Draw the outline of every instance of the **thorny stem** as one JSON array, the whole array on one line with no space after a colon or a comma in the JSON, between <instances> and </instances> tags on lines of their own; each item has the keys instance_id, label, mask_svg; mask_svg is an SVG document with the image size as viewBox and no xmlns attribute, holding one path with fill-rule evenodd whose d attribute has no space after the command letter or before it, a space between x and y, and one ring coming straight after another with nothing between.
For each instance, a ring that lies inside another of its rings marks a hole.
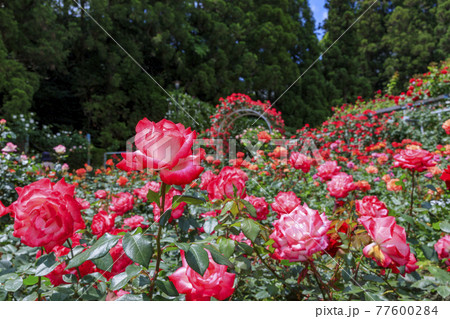
<instances>
[{"instance_id":1,"label":"thorny stem","mask_svg":"<svg viewBox=\"0 0 450 319\"><path fill-rule=\"evenodd\" d=\"M391 286L391 284L387 281L386 276L381 276L376 272L371 269L368 268L363 265L365 264L361 263L361 267L362 265L364 268L365 269L371 272L375 275L382 278L383 280L394 293L399 297L401 297L399 293L395 290L395 288Z\"/></svg>"},{"instance_id":2,"label":"thorny stem","mask_svg":"<svg viewBox=\"0 0 450 319\"><path fill-rule=\"evenodd\" d=\"M254 249L254 250L261 261L266 267L268 269L269 269L276 278L283 282L283 286L284 284L284 279L277 274L273 268L268 265L262 257L261 255L256 248L255 244L252 240L252 242Z\"/></svg>"},{"instance_id":3,"label":"thorny stem","mask_svg":"<svg viewBox=\"0 0 450 319\"><path fill-rule=\"evenodd\" d=\"M166 212L165 211L165 202L166 184L162 182L161 189L161 203L160 210L162 213L159 220L158 232L156 241L157 245L157 258L155 270L152 280L149 292L149 297L152 301L155 284L158 276L160 265L162 252L161 249L161 245L160 240L161 242L162 229L161 220L163 216Z\"/></svg>"},{"instance_id":4,"label":"thorny stem","mask_svg":"<svg viewBox=\"0 0 450 319\"><path fill-rule=\"evenodd\" d=\"M411 189L410 204L410 215L412 218L413 212L414 194L415 184L415 173L414 171L411 173L412 177L412 185ZM408 233L410 230L411 224L408 224Z\"/></svg>"},{"instance_id":5,"label":"thorny stem","mask_svg":"<svg viewBox=\"0 0 450 319\"><path fill-rule=\"evenodd\" d=\"M71 259L75 258L74 257L74 253L72 248L72 244L70 240L68 238L67 241L66 241L70 249L71 253ZM77 281L81 280L82 276L81 275L81 271L80 273L79 267L76 267L77 272L79 280Z\"/></svg>"},{"instance_id":6,"label":"thorny stem","mask_svg":"<svg viewBox=\"0 0 450 319\"><path fill-rule=\"evenodd\" d=\"M311 260L310 259L309 264L316 280L318 284L324 299L325 300L326 300L326 296L324 291L325 285L321 279L321 277L316 268L313 261ZM328 291L326 288L329 299L330 300L332 300L332 297L329 290Z\"/></svg>"}]
</instances>

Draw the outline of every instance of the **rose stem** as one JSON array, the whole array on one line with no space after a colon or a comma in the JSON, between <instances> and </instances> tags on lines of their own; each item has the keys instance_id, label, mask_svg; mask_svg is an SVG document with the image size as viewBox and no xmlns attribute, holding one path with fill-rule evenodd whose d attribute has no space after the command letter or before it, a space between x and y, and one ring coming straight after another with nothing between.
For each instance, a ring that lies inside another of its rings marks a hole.
<instances>
[{"instance_id":1,"label":"rose stem","mask_svg":"<svg viewBox=\"0 0 450 319\"><path fill-rule=\"evenodd\" d=\"M67 243L70 249L71 253L71 259L75 258L74 257L74 253L72 248L72 244L70 240L68 239L67 238ZM80 281L82 277L81 274L81 273L78 266L76 268L78 276L78 281Z\"/></svg>"},{"instance_id":2,"label":"rose stem","mask_svg":"<svg viewBox=\"0 0 450 319\"><path fill-rule=\"evenodd\" d=\"M413 205L414 197L415 179L415 173L413 170L411 174L412 176L412 185L411 189L410 204L410 215L412 218L413 212ZM409 222L408 227L408 233L410 230L411 224Z\"/></svg>"},{"instance_id":3,"label":"rose stem","mask_svg":"<svg viewBox=\"0 0 450 319\"><path fill-rule=\"evenodd\" d=\"M309 263L310 265L316 280L322 293L324 300L326 300L326 296L323 289L325 286L320 277L320 273L319 275L313 261L311 259ZM328 290L328 295L330 300L332 300L332 298L329 291Z\"/></svg>"},{"instance_id":4,"label":"rose stem","mask_svg":"<svg viewBox=\"0 0 450 319\"><path fill-rule=\"evenodd\" d=\"M158 276L161 258L161 254L162 255L160 242L162 233L162 229L161 220L163 216L165 213L165 202L166 184L162 181L161 188L161 201L160 211L163 212L160 217L159 221L158 232L156 241L157 245L157 258L155 270L150 288L149 295L150 301L151 299L152 301L155 284Z\"/></svg>"}]
</instances>

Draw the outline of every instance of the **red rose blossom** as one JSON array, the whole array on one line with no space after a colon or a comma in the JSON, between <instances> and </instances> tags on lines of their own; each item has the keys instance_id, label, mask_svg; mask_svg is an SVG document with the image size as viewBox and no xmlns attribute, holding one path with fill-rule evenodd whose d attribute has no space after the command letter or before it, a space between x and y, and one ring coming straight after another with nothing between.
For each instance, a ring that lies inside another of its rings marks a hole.
<instances>
[{"instance_id":1,"label":"red rose blossom","mask_svg":"<svg viewBox=\"0 0 450 319\"><path fill-rule=\"evenodd\" d=\"M301 153L297 152L293 152L290 157L289 161L292 166L293 167L298 170L302 170L304 173L308 173L310 171L311 167L311 162L308 158L308 157Z\"/></svg>"},{"instance_id":2,"label":"red rose blossom","mask_svg":"<svg viewBox=\"0 0 450 319\"><path fill-rule=\"evenodd\" d=\"M356 210L359 216L376 217L384 217L388 216L388 210L384 202L380 201L376 196L366 196L361 200L356 200Z\"/></svg>"},{"instance_id":3,"label":"red rose blossom","mask_svg":"<svg viewBox=\"0 0 450 319\"><path fill-rule=\"evenodd\" d=\"M406 233L404 228L396 224L395 218L391 216L378 218L364 217L359 218L358 221L363 224L369 235L374 241L374 242L364 247L363 252L366 257L374 260L379 265L382 267L400 266L405 265L409 262L410 254L410 250L409 246L406 242Z\"/></svg>"},{"instance_id":4,"label":"red rose blossom","mask_svg":"<svg viewBox=\"0 0 450 319\"><path fill-rule=\"evenodd\" d=\"M317 176L321 177L322 182L329 181L334 175L338 174L341 168L342 167L338 166L337 161L328 161L318 167L317 170Z\"/></svg>"},{"instance_id":5,"label":"red rose blossom","mask_svg":"<svg viewBox=\"0 0 450 319\"><path fill-rule=\"evenodd\" d=\"M134 198L133 197L130 193L126 192L122 192L115 195L113 196L111 205L109 208L110 210L115 212L118 215L122 215L127 212L133 209L134 202Z\"/></svg>"},{"instance_id":6,"label":"red rose blossom","mask_svg":"<svg viewBox=\"0 0 450 319\"><path fill-rule=\"evenodd\" d=\"M263 220L267 219L267 215L269 214L268 203L266 202L264 197L256 197L252 195L253 196L248 196L244 199L249 202L253 205L256 210L256 218L249 215L250 218L257 220Z\"/></svg>"},{"instance_id":7,"label":"red rose blossom","mask_svg":"<svg viewBox=\"0 0 450 319\"><path fill-rule=\"evenodd\" d=\"M180 294L186 294L186 301L209 301L213 297L219 300L224 300L232 295L234 291L233 284L236 275L226 272L228 266L217 264L212 258L211 253L207 250L209 261L209 265L204 275L202 276L193 270L187 263L185 257L185 252L181 249L182 267L169 276L169 280L175 285L175 287Z\"/></svg>"},{"instance_id":8,"label":"red rose blossom","mask_svg":"<svg viewBox=\"0 0 450 319\"><path fill-rule=\"evenodd\" d=\"M65 241L73 235L76 230L85 228L84 222L81 216L81 206L74 197L75 186L67 184L63 179L54 184L49 179L45 178L28 185L23 188L16 188L19 195L18 199L9 208L15 218L14 225L14 236L20 238L23 244L32 247L44 247L46 251L50 251L56 246L62 245Z\"/></svg>"},{"instance_id":9,"label":"red rose blossom","mask_svg":"<svg viewBox=\"0 0 450 319\"><path fill-rule=\"evenodd\" d=\"M272 209L278 214L278 218L283 214L288 214L293 211L296 207L300 205L301 203L300 199L296 196L294 192L290 191L288 192L279 192L275 198L274 197L275 202L271 204Z\"/></svg>"},{"instance_id":10,"label":"red rose blossom","mask_svg":"<svg viewBox=\"0 0 450 319\"><path fill-rule=\"evenodd\" d=\"M330 196L337 198L335 199L343 198L347 197L350 192L356 189L356 185L353 181L353 177L352 176L345 173L340 173L332 177L331 181L327 181L327 189L330 193Z\"/></svg>"},{"instance_id":11,"label":"red rose blossom","mask_svg":"<svg viewBox=\"0 0 450 319\"><path fill-rule=\"evenodd\" d=\"M164 119L157 123L149 121L146 117L137 124L136 129L135 144L138 150L134 152L124 153L122 155L124 159L117 165L118 168L126 171L135 170L143 170L147 168L155 169L160 171L160 178L164 183L172 185L184 185L190 183L199 176L203 169L200 165L200 151L193 155L192 150L193 144L196 137L196 132L186 128L181 124L175 124L172 122Z\"/></svg>"},{"instance_id":12,"label":"red rose blossom","mask_svg":"<svg viewBox=\"0 0 450 319\"><path fill-rule=\"evenodd\" d=\"M433 154L425 150L421 149L406 149L395 155L394 156L395 161L394 166L396 167L400 167L403 169L407 169L411 171L424 172L428 167L432 167L437 164L431 160L433 160Z\"/></svg>"},{"instance_id":13,"label":"red rose blossom","mask_svg":"<svg viewBox=\"0 0 450 319\"><path fill-rule=\"evenodd\" d=\"M219 175L210 181L207 187L208 196L211 201L222 199L226 197L231 198L235 198L235 188L236 190L236 195L241 198L244 198L246 193L246 186L245 184L248 178L245 172L240 169L232 167L226 166L220 171Z\"/></svg>"},{"instance_id":14,"label":"red rose blossom","mask_svg":"<svg viewBox=\"0 0 450 319\"><path fill-rule=\"evenodd\" d=\"M325 213L319 214L319 212L310 208L305 204L302 206L297 206L290 214L282 214L280 218L273 223L275 230L269 237L275 241L272 245L275 249L274 257L281 259L286 259L291 262L308 260L314 253L324 250L328 247L329 241L327 234L331 223L327 218Z\"/></svg>"},{"instance_id":15,"label":"red rose blossom","mask_svg":"<svg viewBox=\"0 0 450 319\"><path fill-rule=\"evenodd\" d=\"M115 214L110 215L109 213L103 210L101 210L93 217L91 227L93 235L97 235L97 239L101 237L106 233L110 231L114 228L115 220Z\"/></svg>"}]
</instances>

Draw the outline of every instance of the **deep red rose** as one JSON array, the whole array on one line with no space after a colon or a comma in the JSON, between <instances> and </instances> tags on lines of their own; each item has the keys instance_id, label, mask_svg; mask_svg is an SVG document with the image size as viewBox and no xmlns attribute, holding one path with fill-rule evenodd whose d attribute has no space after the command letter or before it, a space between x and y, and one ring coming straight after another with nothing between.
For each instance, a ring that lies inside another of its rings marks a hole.
<instances>
[{"instance_id":1,"label":"deep red rose","mask_svg":"<svg viewBox=\"0 0 450 319\"><path fill-rule=\"evenodd\" d=\"M443 172L441 176L440 175L440 179L444 181L448 190L450 190L450 164Z\"/></svg>"},{"instance_id":2,"label":"deep red rose","mask_svg":"<svg viewBox=\"0 0 450 319\"><path fill-rule=\"evenodd\" d=\"M32 247L44 247L46 251L50 251L56 246L60 246L69 238L73 235L76 230L85 228L84 222L81 216L81 206L74 197L75 187L66 183L63 179L54 184L49 179L45 178L28 185L23 188L16 188L19 195L18 199L8 208L14 215L14 236L20 238L25 245Z\"/></svg>"},{"instance_id":3,"label":"deep red rose","mask_svg":"<svg viewBox=\"0 0 450 319\"><path fill-rule=\"evenodd\" d=\"M78 267L80 271L81 278L79 278L78 271L74 268L66 269L67 264L64 262L59 265L51 272L44 276L49 279L53 286L58 286L62 284L67 284L63 279L63 275L71 274L76 276L79 280L86 275L97 271L96 267L92 261L86 261ZM70 249L64 246L56 246L50 251L55 253L56 259L59 262L59 258L67 255L70 253ZM73 248L80 245L79 241L81 237L80 234L75 234L71 239ZM43 254L40 250L37 252L36 259L38 259Z\"/></svg>"},{"instance_id":4,"label":"deep red rose","mask_svg":"<svg viewBox=\"0 0 450 319\"><path fill-rule=\"evenodd\" d=\"M126 267L132 264L133 262L125 253L123 249L122 242L122 237L117 244L112 248L111 248L109 252L114 262L112 268L108 271L100 271L100 272L104 277L108 279L108 280L116 275L125 271Z\"/></svg>"}]
</instances>

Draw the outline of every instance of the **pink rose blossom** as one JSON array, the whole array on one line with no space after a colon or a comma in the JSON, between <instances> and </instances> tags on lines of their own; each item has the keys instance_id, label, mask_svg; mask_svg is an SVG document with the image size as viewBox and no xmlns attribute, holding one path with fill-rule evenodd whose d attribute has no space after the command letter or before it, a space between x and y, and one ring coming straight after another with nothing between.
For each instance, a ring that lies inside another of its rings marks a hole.
<instances>
[{"instance_id":1,"label":"pink rose blossom","mask_svg":"<svg viewBox=\"0 0 450 319\"><path fill-rule=\"evenodd\" d=\"M226 272L228 266L217 264L212 258L211 253L207 250L209 258L209 265L204 275L202 276L193 270L187 263L185 257L185 252L181 249L182 267L169 276L169 280L175 285L175 287L180 294L186 294L186 301L209 301L213 297L219 300L224 300L230 297L234 293L233 283L234 285L235 274L233 274Z\"/></svg>"},{"instance_id":2,"label":"pink rose blossom","mask_svg":"<svg viewBox=\"0 0 450 319\"><path fill-rule=\"evenodd\" d=\"M369 235L374 241L374 242L366 246L363 250L365 256L374 260L379 265L382 267L402 266L408 264L410 257L410 250L409 246L406 242L406 233L404 228L396 224L395 218L390 216L378 218L362 217L357 220L363 224Z\"/></svg>"},{"instance_id":3,"label":"pink rose blossom","mask_svg":"<svg viewBox=\"0 0 450 319\"><path fill-rule=\"evenodd\" d=\"M361 200L356 200L356 210L359 216L375 217L375 218L388 216L388 210L384 202L380 201L376 196L366 196Z\"/></svg>"},{"instance_id":4,"label":"pink rose blossom","mask_svg":"<svg viewBox=\"0 0 450 319\"><path fill-rule=\"evenodd\" d=\"M275 202L271 204L272 209L278 214L278 219L281 214L288 214L294 210L295 208L301 204L301 200L296 196L294 192L290 191L288 192L281 192L274 198Z\"/></svg>"},{"instance_id":5,"label":"pink rose blossom","mask_svg":"<svg viewBox=\"0 0 450 319\"><path fill-rule=\"evenodd\" d=\"M331 222L327 218L325 213L319 214L319 212L309 208L306 204L299 206L290 213L281 215L280 219L273 223L275 230L269 237L274 240L273 246L275 249L274 257L281 259L286 259L291 262L300 261L306 261L315 253L326 249L329 243L329 239L327 235Z\"/></svg>"},{"instance_id":6,"label":"pink rose blossom","mask_svg":"<svg viewBox=\"0 0 450 319\"><path fill-rule=\"evenodd\" d=\"M343 198L347 197L350 192L355 190L357 187L355 183L353 182L353 178L352 176L345 173L340 173L332 177L331 181L327 181L327 189L330 193L330 196L334 197L337 199L339 198Z\"/></svg>"},{"instance_id":7,"label":"pink rose blossom","mask_svg":"<svg viewBox=\"0 0 450 319\"><path fill-rule=\"evenodd\" d=\"M444 262L449 266L450 266L450 235L446 235L437 241L437 242L434 246L435 249L438 255L438 258L442 260L443 259L448 259Z\"/></svg>"}]
</instances>

